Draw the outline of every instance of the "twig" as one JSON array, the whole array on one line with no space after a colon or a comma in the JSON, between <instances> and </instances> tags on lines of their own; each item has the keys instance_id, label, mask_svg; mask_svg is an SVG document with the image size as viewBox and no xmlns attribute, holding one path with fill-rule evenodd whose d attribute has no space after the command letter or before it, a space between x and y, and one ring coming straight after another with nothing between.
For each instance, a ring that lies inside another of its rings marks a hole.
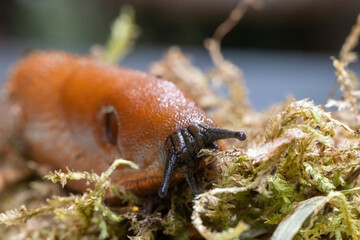
<instances>
[{"instance_id":1,"label":"twig","mask_svg":"<svg viewBox=\"0 0 360 240\"><path fill-rule=\"evenodd\" d=\"M260 6L260 2L256 0L240 0L234 9L230 13L226 20L221 24L217 28L214 33L212 38L206 39L204 45L208 50L215 65L219 65L224 59L221 53L220 48L222 40L239 22L242 18L250 6Z\"/></svg>"}]
</instances>

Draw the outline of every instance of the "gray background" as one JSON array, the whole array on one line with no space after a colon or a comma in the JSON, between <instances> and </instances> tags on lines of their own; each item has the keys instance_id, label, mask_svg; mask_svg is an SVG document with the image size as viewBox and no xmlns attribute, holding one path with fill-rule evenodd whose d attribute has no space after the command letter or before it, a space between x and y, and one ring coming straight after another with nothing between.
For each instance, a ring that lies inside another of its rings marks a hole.
<instances>
[{"instance_id":1,"label":"gray background","mask_svg":"<svg viewBox=\"0 0 360 240\"><path fill-rule=\"evenodd\" d=\"M292 95L297 99L309 98L310 100L314 100L316 104L323 104L332 87L335 82L335 70L332 65L331 54L321 53L312 53L281 51L264 51L248 50L236 48L225 48L223 51L224 56L229 59L243 70L247 86L249 90L249 97L252 104L257 110L263 110L272 104L284 100L286 96ZM0 41L0 79L4 82L8 70L11 69L11 65L29 48L42 49L63 49L68 51L87 54L91 46L63 46L32 42ZM122 66L147 71L151 63L160 59L170 45L142 45L135 48L120 64ZM197 66L204 70L210 69L212 65L210 58L206 50L199 46L179 46L190 56L193 63ZM360 73L360 68L359 64L354 64L350 67ZM338 90L337 97L340 95Z\"/></svg>"}]
</instances>

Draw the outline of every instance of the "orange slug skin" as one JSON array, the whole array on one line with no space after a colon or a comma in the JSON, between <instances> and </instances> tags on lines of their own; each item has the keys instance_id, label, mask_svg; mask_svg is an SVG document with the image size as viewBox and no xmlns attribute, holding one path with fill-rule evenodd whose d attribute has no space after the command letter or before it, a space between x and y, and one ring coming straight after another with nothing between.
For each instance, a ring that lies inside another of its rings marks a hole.
<instances>
[{"instance_id":1,"label":"orange slug skin","mask_svg":"<svg viewBox=\"0 0 360 240\"><path fill-rule=\"evenodd\" d=\"M107 169L115 159L121 158L133 161L140 166L140 170L134 170L127 166L122 166L117 169L112 176L112 181L126 190L142 195L156 192L161 183L165 165L159 156L160 149L167 137L176 131L194 124L204 123L215 127L215 123L172 83L142 72L116 67L92 58L68 54L63 52L43 52L39 51L30 54L16 64L8 79L7 92L8 102L21 108L21 135L27 146L27 152L30 158L42 164L46 164L55 169L64 169L68 168L72 170L94 172L99 174ZM118 132L116 144L109 142L105 127L105 117L107 113L115 113ZM80 191L85 191L87 187L86 183L71 182L70 188Z\"/></svg>"}]
</instances>

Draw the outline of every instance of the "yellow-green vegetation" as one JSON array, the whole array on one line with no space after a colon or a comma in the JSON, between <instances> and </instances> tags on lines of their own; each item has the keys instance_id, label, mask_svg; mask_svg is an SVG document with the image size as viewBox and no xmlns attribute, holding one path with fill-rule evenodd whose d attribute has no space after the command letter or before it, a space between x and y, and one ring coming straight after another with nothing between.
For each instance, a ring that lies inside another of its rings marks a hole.
<instances>
[{"instance_id":1,"label":"yellow-green vegetation","mask_svg":"<svg viewBox=\"0 0 360 240\"><path fill-rule=\"evenodd\" d=\"M115 63L119 61L124 57L131 51L135 41L138 36L140 31L138 26L135 23L135 13L134 9L129 5L125 5L127 6L122 7L119 15L114 21L111 30L111 34L108 40L105 48L98 45L95 45L92 49L92 54L109 63Z\"/></svg>"},{"instance_id":2,"label":"yellow-green vegetation","mask_svg":"<svg viewBox=\"0 0 360 240\"><path fill-rule=\"evenodd\" d=\"M327 106L337 106L340 110L332 113L306 99L298 101L288 100L260 113L253 110L248 102L241 70L222 57L217 39L208 40L207 45L214 63L214 69L205 73L194 67L179 48L171 48L162 61L155 63L151 71L177 84L201 106L208 110L215 120L224 127L244 130L249 138L243 143L228 142L229 146L239 144L236 149L224 151L204 150L200 153L208 165L197 174L197 182L203 193L195 198L186 184L180 183L170 191L167 199L160 199L155 195L141 198L122 192L107 179L119 164L126 164L130 167L137 168L131 161L115 160L111 167L101 175L83 172L51 172L42 179L30 179L2 191L0 197L0 210L5 212L0 215L0 239L7 239L136 239L229 239L282 239L360 239L360 131L358 99L360 95L357 89L358 79L348 68L348 64L356 60L356 54L352 52L356 45L360 32L360 17L346 41L338 59L333 59L337 77L344 95L341 101L329 100ZM77 194L59 189L44 179L66 186L67 181L85 180L90 183L88 192ZM230 89L230 99L214 98L214 93L210 86L215 82ZM109 205L109 196L117 197ZM19 207L9 211L14 205Z\"/></svg>"},{"instance_id":3,"label":"yellow-green vegetation","mask_svg":"<svg viewBox=\"0 0 360 240\"><path fill-rule=\"evenodd\" d=\"M70 239L86 238L91 239L106 239L111 235L116 235L121 236L120 232L126 233L125 227L111 227L114 225L123 221L124 217L110 210L103 202L106 191L110 191L115 196L125 199L115 186L110 183L108 179L112 172L121 164L128 164L131 168L139 169L133 162L119 159L114 162L107 171L103 172L100 176L94 173L80 172L72 172L64 173L60 171L51 172L43 178L51 180L53 183L60 182L62 186L66 185L67 180L80 180L85 179L96 184L94 188L85 194L79 195L72 195L63 197L55 196L48 200L46 205L37 208L29 209L24 205L18 209L7 211L0 215L0 222L9 226L16 225L20 225L31 218L41 215L52 215L51 220L46 224L42 224L40 229L30 235L37 238ZM136 198L134 197L129 200L136 203Z\"/></svg>"}]
</instances>

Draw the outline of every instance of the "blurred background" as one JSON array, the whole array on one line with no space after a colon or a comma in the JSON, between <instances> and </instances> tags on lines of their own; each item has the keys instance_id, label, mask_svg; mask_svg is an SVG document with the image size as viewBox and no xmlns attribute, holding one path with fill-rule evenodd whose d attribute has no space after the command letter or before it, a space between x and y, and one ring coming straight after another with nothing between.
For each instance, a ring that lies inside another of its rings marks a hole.
<instances>
[{"instance_id":1,"label":"blurred background","mask_svg":"<svg viewBox=\"0 0 360 240\"><path fill-rule=\"evenodd\" d=\"M110 0L6 0L0 2L0 81L4 81L7 72L12 64L28 49L59 49L88 54L92 45L105 43L110 31L112 21L118 16L120 8L125 4L132 4L136 13L136 22L141 32L134 49L120 64L127 67L147 71L151 63L160 59L168 47L175 45L180 46L191 58L195 65L205 70L211 68L212 64L207 52L203 47L204 39L211 36L216 28L225 20L229 13L237 4L238 0L184 0L180 1L158 0L134 0L130 1ZM250 101L256 109L262 110L274 103L282 101L291 93L297 99L310 98L317 104L323 104L335 82L334 70L330 56L336 56L351 28L355 24L357 16L360 12L360 0L263 0L262 9L250 9L241 21L223 40L223 54L243 70L249 92ZM360 64L353 64L352 69L360 74Z\"/></svg>"}]
</instances>

